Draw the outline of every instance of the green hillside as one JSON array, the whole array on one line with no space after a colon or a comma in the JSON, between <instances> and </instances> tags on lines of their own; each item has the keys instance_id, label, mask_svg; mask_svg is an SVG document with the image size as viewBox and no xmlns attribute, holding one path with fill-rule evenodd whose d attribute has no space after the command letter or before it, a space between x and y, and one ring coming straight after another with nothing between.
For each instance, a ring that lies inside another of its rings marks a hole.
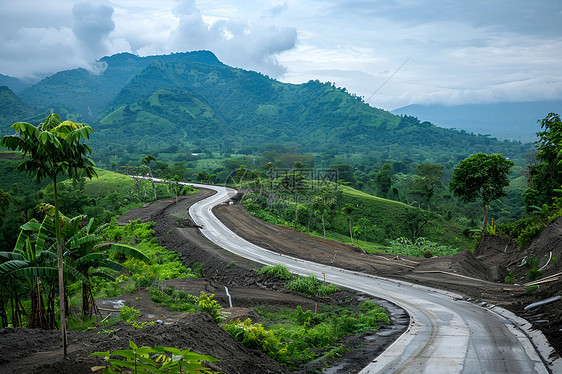
<instances>
[{"instance_id":1,"label":"green hillside","mask_svg":"<svg viewBox=\"0 0 562 374\"><path fill-rule=\"evenodd\" d=\"M0 86L0 137L13 134L13 130L9 127L16 122L28 122L36 124L46 117L46 112L33 107L25 103L11 90L5 86Z\"/></svg>"},{"instance_id":2,"label":"green hillside","mask_svg":"<svg viewBox=\"0 0 562 374\"><path fill-rule=\"evenodd\" d=\"M99 73L92 73L84 69L76 69L59 72L24 90L21 95L23 99L32 104L36 105L60 107L80 114L83 122L92 123L94 119L132 79L151 63L157 60L171 61L180 60L204 62L206 64L221 64L212 53L205 51L156 56L141 57L128 53L122 53L100 59L97 65Z\"/></svg>"},{"instance_id":3,"label":"green hillside","mask_svg":"<svg viewBox=\"0 0 562 374\"><path fill-rule=\"evenodd\" d=\"M341 201L338 202L338 206L343 206L348 203L357 206L357 210L353 213L357 219L363 218L365 226L364 229L378 231L377 235L387 240L399 237L411 237L411 232L413 220L417 219L416 214L425 212L418 208L413 207L400 202L385 199L367 194L349 187L342 186L343 194ZM473 245L469 239L463 235L462 230L459 226L440 217L435 214L428 222L418 235L438 243L466 249L472 248ZM335 220L335 225L344 226L344 217L342 216Z\"/></svg>"},{"instance_id":4,"label":"green hillside","mask_svg":"<svg viewBox=\"0 0 562 374\"><path fill-rule=\"evenodd\" d=\"M179 147L202 147L208 152L237 152L250 153L261 152L267 144L297 144L302 151L319 153L376 155L378 159L400 160L408 158L416 162L437 162L441 159L457 161L477 152L501 153L513 159L521 159L530 146L509 142L500 142L487 136L477 136L463 132L440 128L412 117L394 115L386 111L371 107L359 98L332 84L313 81L299 85L282 83L258 73L221 65L211 65L199 62L179 60L168 62L160 60L153 62L131 80L101 113L93 124L96 134L92 140L96 146L97 155L113 153L106 143L109 134L123 126L131 137L116 136L125 142L120 144L131 153L143 153L148 143L152 146L149 150L175 145ZM152 98L162 89L171 97L164 105L155 104ZM206 113L191 113L189 106L201 107L197 110ZM172 127L176 136L169 138ZM139 144L138 137L145 139Z\"/></svg>"},{"instance_id":5,"label":"green hillside","mask_svg":"<svg viewBox=\"0 0 562 374\"><path fill-rule=\"evenodd\" d=\"M84 185L83 192L89 196L102 197L108 194L117 191L125 192L127 190L135 190L135 181L131 178L122 174L115 173L110 171L98 168L95 168L98 176L91 179L84 179ZM62 183L65 185L72 185L72 180L67 180ZM148 187L148 182L145 183Z\"/></svg>"}]
</instances>

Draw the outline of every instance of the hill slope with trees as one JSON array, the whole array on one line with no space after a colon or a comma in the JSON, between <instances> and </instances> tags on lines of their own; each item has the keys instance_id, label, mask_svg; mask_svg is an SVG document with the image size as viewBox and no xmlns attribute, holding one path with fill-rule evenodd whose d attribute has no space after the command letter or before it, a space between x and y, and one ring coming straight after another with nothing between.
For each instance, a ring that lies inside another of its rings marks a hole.
<instances>
[{"instance_id":1,"label":"hill slope with trees","mask_svg":"<svg viewBox=\"0 0 562 374\"><path fill-rule=\"evenodd\" d=\"M263 151L266 144L289 145L300 153L359 154L389 160L410 159L415 162L437 162L441 159L457 161L477 152L499 153L520 160L530 147L517 142L500 142L488 136L474 136L463 131L447 130L408 116L398 116L370 106L359 97L329 82L310 81L303 84L286 84L255 72L230 67L221 63L210 51L199 51L168 55L141 57L125 53L103 58L97 63L97 74L81 69L58 72L21 92L22 100L32 105L42 106L40 117L44 116L45 110L63 113L65 117L91 125L95 132L92 138L95 151L93 158L103 166L109 166L108 155L128 149L131 160L146 152L162 152L171 145L175 148L168 159L180 161L188 149L197 148L207 152L238 153L250 154ZM7 118L2 120L2 126L9 127L11 121Z\"/></svg>"}]
</instances>

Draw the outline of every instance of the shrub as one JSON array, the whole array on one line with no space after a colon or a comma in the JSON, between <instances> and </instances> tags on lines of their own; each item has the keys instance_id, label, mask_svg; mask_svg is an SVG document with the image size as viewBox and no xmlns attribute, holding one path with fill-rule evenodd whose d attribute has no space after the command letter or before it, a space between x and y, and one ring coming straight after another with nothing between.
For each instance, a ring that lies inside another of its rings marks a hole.
<instances>
[{"instance_id":1,"label":"shrub","mask_svg":"<svg viewBox=\"0 0 562 374\"><path fill-rule=\"evenodd\" d=\"M302 293L310 296L325 297L339 291L339 288L335 285L326 283L318 280L316 276L311 274L306 277L300 276L295 278L288 283L286 287L290 291Z\"/></svg>"},{"instance_id":2,"label":"shrub","mask_svg":"<svg viewBox=\"0 0 562 374\"><path fill-rule=\"evenodd\" d=\"M224 317L221 313L222 308L220 304L214 299L214 294L208 295L201 291L199 298L198 306L200 311L208 313L214 320L214 321L218 323L224 319Z\"/></svg>"},{"instance_id":3,"label":"shrub","mask_svg":"<svg viewBox=\"0 0 562 374\"><path fill-rule=\"evenodd\" d=\"M132 323L136 321L136 319L140 316L141 312L131 307L123 306L120 309L119 315L122 320L128 323Z\"/></svg>"},{"instance_id":4,"label":"shrub","mask_svg":"<svg viewBox=\"0 0 562 374\"><path fill-rule=\"evenodd\" d=\"M272 358L277 359L286 354L286 348L275 335L272 331L266 329L260 324L252 324L251 319L246 319L243 323L239 320L231 322L224 326L225 330L231 334L235 338L240 341L246 346L250 348L259 350L265 353Z\"/></svg>"},{"instance_id":5,"label":"shrub","mask_svg":"<svg viewBox=\"0 0 562 374\"><path fill-rule=\"evenodd\" d=\"M263 275L261 274L265 274L271 277L273 277L285 280L289 280L293 278L293 275L286 266L279 264L274 265L276 266L265 266L261 268L263 269L258 270L258 274Z\"/></svg>"},{"instance_id":6,"label":"shrub","mask_svg":"<svg viewBox=\"0 0 562 374\"><path fill-rule=\"evenodd\" d=\"M209 374L213 373L203 365L203 361L211 362L215 362L220 360L210 356L197 354L189 350L182 350L171 347L139 347L129 339L131 349L127 350L119 350L112 352L109 351L92 353L90 356L99 356L104 357L105 365L101 366L92 367L92 372L103 370L103 373L139 373L150 372L155 373L160 372L164 372L172 374L191 373L196 373Z\"/></svg>"},{"instance_id":7,"label":"shrub","mask_svg":"<svg viewBox=\"0 0 562 374\"><path fill-rule=\"evenodd\" d=\"M199 301L199 298L180 290L175 290L169 287L165 287L162 289L155 287L150 288L152 302L153 301L160 304L176 312L185 312L196 313L199 309L198 305Z\"/></svg>"},{"instance_id":8,"label":"shrub","mask_svg":"<svg viewBox=\"0 0 562 374\"><path fill-rule=\"evenodd\" d=\"M543 271L538 270L539 268L539 262L537 258L528 258L526 262L528 267L526 271L529 281L533 281L538 279L543 276Z\"/></svg>"}]
</instances>

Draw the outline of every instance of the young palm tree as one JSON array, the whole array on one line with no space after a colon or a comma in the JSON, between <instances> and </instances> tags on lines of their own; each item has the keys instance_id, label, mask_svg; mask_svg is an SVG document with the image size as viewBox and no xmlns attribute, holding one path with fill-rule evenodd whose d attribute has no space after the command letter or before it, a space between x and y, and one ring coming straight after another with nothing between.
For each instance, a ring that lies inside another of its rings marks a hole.
<instances>
[{"instance_id":1,"label":"young palm tree","mask_svg":"<svg viewBox=\"0 0 562 374\"><path fill-rule=\"evenodd\" d=\"M64 297L63 248L59 211L58 190L58 176L65 175L73 178L82 177L91 178L97 175L93 167L94 164L90 158L91 148L83 143L83 139L88 139L93 130L90 126L70 121L62 121L57 114L50 114L45 121L36 127L28 123L22 122L15 123L11 127L16 131L17 135L4 136L0 142L0 146L22 151L25 157L23 162L18 165L17 170L33 175L39 180L47 178L52 179L54 184L55 214L54 220L55 225L57 248L58 274L59 294L60 298L59 303L64 357L66 358L67 349L66 316Z\"/></svg>"},{"instance_id":2,"label":"young palm tree","mask_svg":"<svg viewBox=\"0 0 562 374\"><path fill-rule=\"evenodd\" d=\"M149 175L151 179L152 186L153 188L154 200L156 200L156 196L155 185L154 181L153 176L150 165L152 161L156 162L156 158L152 155L148 154L150 155L146 155L141 161L143 164L147 165L147 166L149 170Z\"/></svg>"}]
</instances>

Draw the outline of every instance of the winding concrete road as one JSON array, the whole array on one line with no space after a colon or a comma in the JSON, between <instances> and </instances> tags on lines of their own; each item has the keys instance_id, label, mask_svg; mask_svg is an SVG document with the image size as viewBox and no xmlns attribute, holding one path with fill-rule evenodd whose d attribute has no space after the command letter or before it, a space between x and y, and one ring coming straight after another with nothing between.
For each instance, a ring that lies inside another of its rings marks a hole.
<instances>
[{"instance_id":1,"label":"winding concrete road","mask_svg":"<svg viewBox=\"0 0 562 374\"><path fill-rule=\"evenodd\" d=\"M284 264L294 273L302 275L314 274L319 278L335 284L389 300L404 308L410 315L411 321L408 330L384 352L359 373L365 374L378 373L562 373L561 361L547 362L552 349L542 334L536 331L532 332L528 323L504 309L477 305L461 300L461 296L415 284L388 279L314 263L279 254L257 246L236 235L213 215L211 208L227 201L236 194L235 190L226 187L191 184L195 187L215 190L216 194L191 206L189 213L196 224L202 227L201 231L207 238L228 251L266 265Z\"/></svg>"}]
</instances>

